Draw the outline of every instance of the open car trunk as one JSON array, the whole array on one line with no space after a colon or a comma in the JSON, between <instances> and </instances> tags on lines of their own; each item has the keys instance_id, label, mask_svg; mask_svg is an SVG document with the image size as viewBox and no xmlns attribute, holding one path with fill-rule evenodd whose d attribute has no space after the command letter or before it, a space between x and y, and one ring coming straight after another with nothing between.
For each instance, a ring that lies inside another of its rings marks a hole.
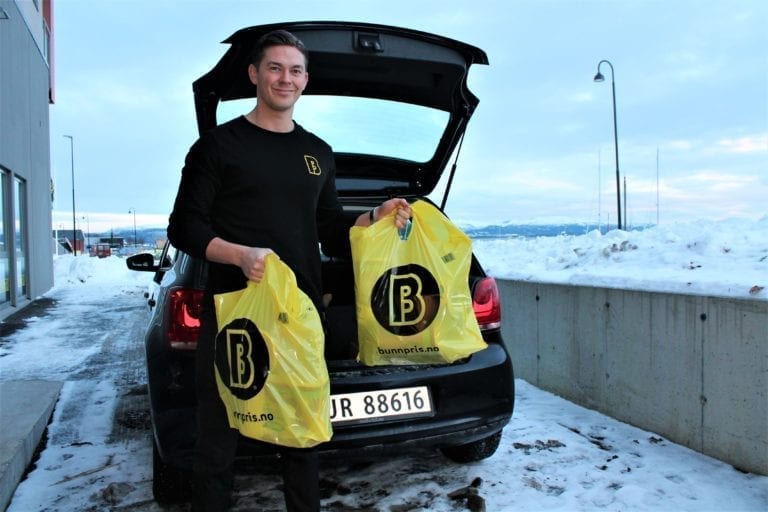
<instances>
[{"instance_id":1,"label":"open car trunk","mask_svg":"<svg viewBox=\"0 0 768 512\"><path fill-rule=\"evenodd\" d=\"M277 28L288 30L303 42L309 53L309 81L298 107L302 114L296 120L332 145L335 151L337 166L337 187L341 201L348 206L377 201L395 195L408 198L428 195L435 189L479 102L466 84L471 66L489 64L486 53L475 46L445 37L415 30L369 23L334 21L308 21L256 26L239 30L223 41L230 47L213 68L193 83L198 130L202 133L226 120L218 116L226 103L255 99L257 91L246 75L252 49L262 35ZM403 139L405 124L387 132L380 132L379 127L388 123L399 108L420 108L411 120L422 122ZM435 132L416 155L399 152L422 133L431 129ZM342 102L321 108L319 117L313 119L306 110L311 98L332 99ZM386 105L373 117L355 124L356 112L369 111L372 105ZM350 105L336 122L329 122L330 117L345 108L345 102ZM344 146L350 140L359 142L351 147ZM429 127L428 120L439 118ZM363 141L376 141L366 146Z\"/></svg>"}]
</instances>

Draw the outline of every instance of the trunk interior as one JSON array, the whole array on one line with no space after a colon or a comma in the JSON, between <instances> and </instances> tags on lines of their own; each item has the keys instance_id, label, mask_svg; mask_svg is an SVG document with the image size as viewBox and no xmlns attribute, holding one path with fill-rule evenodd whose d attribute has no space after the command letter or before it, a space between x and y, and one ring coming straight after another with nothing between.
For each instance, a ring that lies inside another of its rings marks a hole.
<instances>
[{"instance_id":1,"label":"trunk interior","mask_svg":"<svg viewBox=\"0 0 768 512\"><path fill-rule=\"evenodd\" d=\"M358 351L357 330L357 323L355 311L355 294L352 261L335 258L324 258L322 265L322 272L324 300L326 306L325 317L327 330L326 335L325 354L327 362L355 360Z\"/></svg>"}]
</instances>

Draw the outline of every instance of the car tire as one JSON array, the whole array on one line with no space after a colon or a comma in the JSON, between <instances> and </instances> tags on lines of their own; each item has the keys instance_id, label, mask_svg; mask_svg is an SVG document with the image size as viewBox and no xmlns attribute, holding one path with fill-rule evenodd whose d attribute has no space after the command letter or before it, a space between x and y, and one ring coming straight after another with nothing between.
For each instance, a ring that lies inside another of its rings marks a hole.
<instances>
[{"instance_id":1,"label":"car tire","mask_svg":"<svg viewBox=\"0 0 768 512\"><path fill-rule=\"evenodd\" d=\"M191 472L176 468L165 463L160 456L156 443L153 442L153 494L156 502L160 504L172 504L185 502L189 502L191 498L192 484L192 477Z\"/></svg>"},{"instance_id":2,"label":"car tire","mask_svg":"<svg viewBox=\"0 0 768 512\"><path fill-rule=\"evenodd\" d=\"M441 451L446 457L455 462L460 463L465 463L476 462L490 457L495 453L500 443L502 432L500 431L489 436L467 444L442 447Z\"/></svg>"}]
</instances>

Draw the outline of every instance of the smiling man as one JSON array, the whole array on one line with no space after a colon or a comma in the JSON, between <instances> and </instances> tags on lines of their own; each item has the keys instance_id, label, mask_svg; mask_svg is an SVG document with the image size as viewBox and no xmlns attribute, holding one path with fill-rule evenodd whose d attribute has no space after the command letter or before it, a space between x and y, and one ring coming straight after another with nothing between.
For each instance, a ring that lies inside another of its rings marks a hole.
<instances>
[{"instance_id":1,"label":"smiling man","mask_svg":"<svg viewBox=\"0 0 768 512\"><path fill-rule=\"evenodd\" d=\"M269 121L265 118L270 117L279 122L280 126L275 126L273 131L289 131L293 129L292 123L281 114L286 111L291 110L308 83L308 75L305 54L290 46L277 46L269 49L259 65L250 64L248 68L249 79L258 87L260 103L245 117L258 126L260 117L263 124Z\"/></svg>"},{"instance_id":2,"label":"smiling man","mask_svg":"<svg viewBox=\"0 0 768 512\"><path fill-rule=\"evenodd\" d=\"M329 254L349 254L349 231L352 221L345 216L335 187L335 162L331 147L292 120L294 106L308 84L308 53L302 42L288 32L280 30L268 33L257 42L246 72L257 91L257 104L251 112L205 132L188 152L168 229L169 241L180 250L210 262L196 357L197 429L194 466L195 476L193 511L215 512L229 509L239 432L230 428L216 384L214 366L217 325L212 295L243 289L249 280L259 282L265 274L265 255L275 252L294 272L298 285L322 311L319 242ZM283 448L281 454L286 505L289 511L319 511L318 461L315 449ZM410 208L404 199L394 198L353 220L355 225L367 226L394 211L394 228L402 228L410 217Z\"/></svg>"}]
</instances>

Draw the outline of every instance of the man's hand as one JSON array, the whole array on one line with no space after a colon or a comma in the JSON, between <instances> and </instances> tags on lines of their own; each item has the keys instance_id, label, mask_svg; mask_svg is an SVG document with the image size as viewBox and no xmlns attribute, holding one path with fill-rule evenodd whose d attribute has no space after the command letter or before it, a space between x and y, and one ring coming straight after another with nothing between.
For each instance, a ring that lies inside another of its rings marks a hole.
<instances>
[{"instance_id":1,"label":"man's hand","mask_svg":"<svg viewBox=\"0 0 768 512\"><path fill-rule=\"evenodd\" d=\"M397 229L402 229L411 217L411 209L407 201L402 198L394 198L383 202L382 204L376 207L370 212L365 213L359 216L355 224L358 226L368 226L395 211L394 222Z\"/></svg>"},{"instance_id":2,"label":"man's hand","mask_svg":"<svg viewBox=\"0 0 768 512\"><path fill-rule=\"evenodd\" d=\"M257 283L261 281L264 275L265 267L265 258L267 254L274 253L270 248L247 247L242 253L239 265L243 273L248 279Z\"/></svg>"},{"instance_id":3,"label":"man's hand","mask_svg":"<svg viewBox=\"0 0 768 512\"><path fill-rule=\"evenodd\" d=\"M228 242L218 237L211 239L206 249L206 258L211 261L215 262L235 265L239 267L243 273L248 279L256 282L260 282L264 275L265 265L265 256L274 252L268 248L250 247L238 244Z\"/></svg>"},{"instance_id":4,"label":"man's hand","mask_svg":"<svg viewBox=\"0 0 768 512\"><path fill-rule=\"evenodd\" d=\"M407 201L402 198L394 198L384 202L374 210L374 221L375 221L386 216L393 211L395 211L395 216L394 221L397 228L399 229L403 228L411 217L411 209Z\"/></svg>"}]
</instances>

